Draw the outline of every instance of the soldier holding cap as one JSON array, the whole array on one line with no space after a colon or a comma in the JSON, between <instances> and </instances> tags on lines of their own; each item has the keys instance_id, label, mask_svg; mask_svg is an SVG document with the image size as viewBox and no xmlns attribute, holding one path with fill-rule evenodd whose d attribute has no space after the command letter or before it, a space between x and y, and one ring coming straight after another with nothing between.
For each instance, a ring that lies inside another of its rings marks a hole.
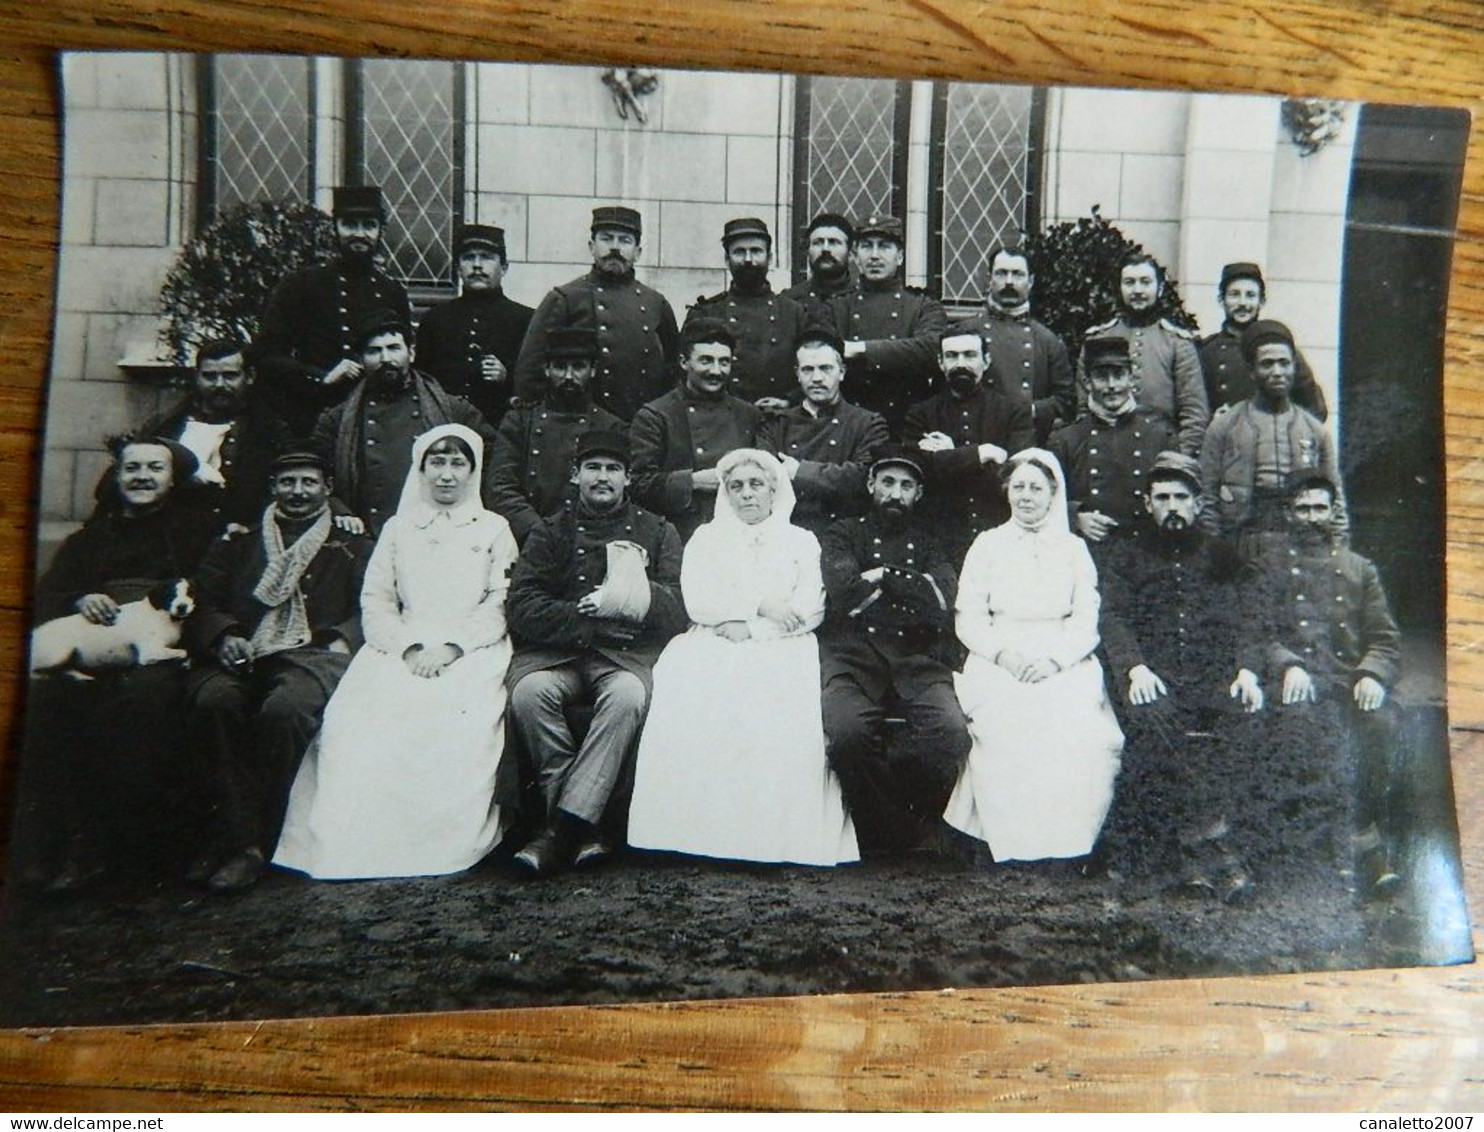
<instances>
[{"instance_id":1,"label":"soldier holding cap","mask_svg":"<svg viewBox=\"0 0 1484 1132\"><path fill-rule=\"evenodd\" d=\"M1297 353L1290 330L1274 320L1256 320L1243 332L1242 349L1256 385L1252 397L1222 411L1211 423L1200 454L1204 491L1202 520L1211 532L1237 539L1247 557L1256 557L1271 541L1281 541L1287 525L1287 484L1289 475L1301 470L1320 470L1338 485L1340 481L1334 446L1322 421L1292 402ZM1335 498L1333 530L1337 539L1344 539L1348 527L1342 493Z\"/></svg>"},{"instance_id":2,"label":"soldier holding cap","mask_svg":"<svg viewBox=\"0 0 1484 1132\"><path fill-rule=\"evenodd\" d=\"M516 367L515 394L531 404L540 400L543 392L545 351L549 332L553 327L582 327L595 331L598 338L598 365L593 386L594 401L624 421L630 421L639 407L664 393L672 385L678 330L673 310L663 294L635 280L634 265L641 251L642 224L639 212L624 206L600 206L593 210L589 245L594 265L588 273L553 289L541 302L529 326Z\"/></svg>"},{"instance_id":3,"label":"soldier holding cap","mask_svg":"<svg viewBox=\"0 0 1484 1132\"><path fill-rule=\"evenodd\" d=\"M1176 446L1175 428L1165 416L1139 406L1128 340L1119 336L1089 338L1084 341L1081 372L1087 398L1088 414L1054 432L1047 446L1061 461L1067 483L1067 496L1076 528L1090 543L1101 543L1119 529L1131 530L1136 519L1145 512L1145 476L1157 453Z\"/></svg>"},{"instance_id":4,"label":"soldier holding cap","mask_svg":"<svg viewBox=\"0 0 1484 1132\"><path fill-rule=\"evenodd\" d=\"M860 274L856 288L831 300L832 321L845 344L848 376L854 399L863 407L883 415L894 435L900 429L909 407L929 396L937 375L937 343L949 324L942 305L922 290L906 286L901 277L905 250L903 222L892 216L872 216L855 226L855 258Z\"/></svg>"},{"instance_id":5,"label":"soldier holding cap","mask_svg":"<svg viewBox=\"0 0 1484 1132\"><path fill-rule=\"evenodd\" d=\"M505 232L499 227L473 224L461 226L455 238L455 266L462 290L459 297L435 307L423 317L418 330L419 367L437 379L446 391L465 398L478 408L491 425L497 425L507 409L513 390L510 377L534 311L506 296L501 286L508 266Z\"/></svg>"},{"instance_id":6,"label":"soldier holding cap","mask_svg":"<svg viewBox=\"0 0 1484 1132\"><path fill-rule=\"evenodd\" d=\"M1026 250L1016 245L1003 245L992 249L987 259L989 278L983 312L959 323L964 330L977 331L985 340L990 362L1007 392L1019 391L1031 405L1038 443L1043 443L1058 422L1071 422L1077 403L1072 368L1065 345L1054 331L1030 316L1030 301L1034 280Z\"/></svg>"},{"instance_id":7,"label":"soldier holding cap","mask_svg":"<svg viewBox=\"0 0 1484 1132\"><path fill-rule=\"evenodd\" d=\"M287 449L273 461L269 477L272 502L249 532L220 540L209 551L195 579L197 609L187 625L187 644L198 661L187 688L189 744L202 796L209 806L203 823L212 830L192 872L215 891L245 888L259 877L277 839L291 785L309 741L318 730L326 703L362 642L359 602L372 540L337 528L329 508L333 482L325 455L300 446Z\"/></svg>"},{"instance_id":8,"label":"soldier holding cap","mask_svg":"<svg viewBox=\"0 0 1484 1132\"><path fill-rule=\"evenodd\" d=\"M821 212L812 219L804 231L804 251L808 267L808 277L783 293L804 305L809 313L811 324L830 321L830 300L854 289L858 275L851 254L855 236L854 228L846 217L835 213Z\"/></svg>"},{"instance_id":9,"label":"soldier holding cap","mask_svg":"<svg viewBox=\"0 0 1484 1132\"><path fill-rule=\"evenodd\" d=\"M512 409L498 427L491 453L485 501L489 509L506 518L519 545L549 515L575 494L570 478L578 438L594 430L627 432L627 424L592 402L591 386L597 367L597 336L589 327L556 328L549 333L545 356L545 391L540 405Z\"/></svg>"},{"instance_id":10,"label":"soldier holding cap","mask_svg":"<svg viewBox=\"0 0 1484 1132\"><path fill-rule=\"evenodd\" d=\"M827 753L853 818L863 856L910 849L935 829L971 743L952 680L956 657L952 625L958 577L944 543L916 511L924 489L923 467L916 453L891 445L878 453L869 471L870 510L864 517L842 520L827 528L821 539L823 577L827 594L827 617L819 636ZM898 743L889 746L885 724L888 711L905 715L909 727Z\"/></svg>"},{"instance_id":11,"label":"soldier holding cap","mask_svg":"<svg viewBox=\"0 0 1484 1132\"><path fill-rule=\"evenodd\" d=\"M495 434L478 410L462 398L448 394L435 379L413 368L415 354L408 322L391 310L374 311L361 324L354 339L365 377L344 401L323 413L316 424L311 445L330 456L339 499L378 536L384 523L395 513L410 464L413 441L417 436L439 425L454 423L468 426L492 443Z\"/></svg>"},{"instance_id":12,"label":"soldier holding cap","mask_svg":"<svg viewBox=\"0 0 1484 1132\"><path fill-rule=\"evenodd\" d=\"M797 339L794 352L797 385L803 396L799 405L765 419L757 435L757 446L779 458L791 480L797 499L791 522L819 534L837 519L859 514L867 507L866 473L877 451L889 442L888 429L880 415L851 404L840 393L844 375L843 344L831 329L806 329Z\"/></svg>"},{"instance_id":13,"label":"soldier holding cap","mask_svg":"<svg viewBox=\"0 0 1484 1132\"><path fill-rule=\"evenodd\" d=\"M1102 551L1099 571L1103 597L1099 629L1114 684L1114 703L1127 739L1115 799L1100 842L1107 862L1118 871L1143 875L1161 873L1203 895L1234 900L1246 890L1250 878L1229 837L1231 817L1240 801L1234 782L1248 783L1256 739L1245 717L1264 707L1261 685L1264 617L1256 616L1253 572L1230 545L1200 530L1201 488L1199 464L1193 458L1169 450L1158 453L1142 482L1142 517L1131 523L1128 536L1109 543Z\"/></svg>"},{"instance_id":14,"label":"soldier holding cap","mask_svg":"<svg viewBox=\"0 0 1484 1132\"><path fill-rule=\"evenodd\" d=\"M679 586L682 552L680 537L671 524L628 500L629 441L622 429L586 432L576 441L571 475L578 497L533 530L513 571L508 600L509 625L517 645L508 673L511 717L532 764L541 800L540 832L516 854L515 861L538 875L595 864L611 854L625 815L633 752L649 701L652 668L665 643L688 624ZM580 741L572 732L566 709L579 702L593 705L592 722Z\"/></svg>"},{"instance_id":15,"label":"soldier holding cap","mask_svg":"<svg viewBox=\"0 0 1484 1132\"><path fill-rule=\"evenodd\" d=\"M721 240L732 282L725 292L698 299L686 318L711 318L724 322L738 339L731 376L735 395L758 405L763 411L782 412L796 388L793 372L793 343L808 321L804 304L773 292L767 274L772 252L772 237L764 221L754 218L727 220Z\"/></svg>"},{"instance_id":16,"label":"soldier holding cap","mask_svg":"<svg viewBox=\"0 0 1484 1132\"><path fill-rule=\"evenodd\" d=\"M384 239L386 216L382 192L376 186L336 187L333 198L333 214L339 253L333 262L286 277L275 289L263 314L255 352L261 394L294 436L306 436L321 411L343 399L361 375L354 330L374 310L389 309L410 323L410 305L405 287L376 268L376 257Z\"/></svg>"},{"instance_id":17,"label":"soldier holding cap","mask_svg":"<svg viewBox=\"0 0 1484 1132\"><path fill-rule=\"evenodd\" d=\"M1259 318L1266 298L1266 285L1259 265L1248 262L1227 263L1222 269L1217 295L1226 316L1220 329L1200 342L1198 349L1210 409L1214 413L1223 406L1238 403L1251 397L1254 391L1250 370L1241 350L1241 334L1252 322ZM1297 352L1293 401L1322 421L1328 418L1325 398L1301 352Z\"/></svg>"}]
</instances>

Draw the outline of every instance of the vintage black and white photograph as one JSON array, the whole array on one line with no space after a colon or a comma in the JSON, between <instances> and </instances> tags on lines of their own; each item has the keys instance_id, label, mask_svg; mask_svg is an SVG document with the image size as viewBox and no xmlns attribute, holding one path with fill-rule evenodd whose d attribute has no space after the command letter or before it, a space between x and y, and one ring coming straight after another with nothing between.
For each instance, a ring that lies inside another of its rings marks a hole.
<instances>
[{"instance_id":1,"label":"vintage black and white photograph","mask_svg":"<svg viewBox=\"0 0 1484 1132\"><path fill-rule=\"evenodd\" d=\"M123 1024L1132 980L1464 963L1473 959L1448 761L1444 636L1442 342L1468 113L1334 100L645 68L286 56L75 53L62 57L62 240L44 441L23 759L0 933L0 1026Z\"/></svg>"}]
</instances>

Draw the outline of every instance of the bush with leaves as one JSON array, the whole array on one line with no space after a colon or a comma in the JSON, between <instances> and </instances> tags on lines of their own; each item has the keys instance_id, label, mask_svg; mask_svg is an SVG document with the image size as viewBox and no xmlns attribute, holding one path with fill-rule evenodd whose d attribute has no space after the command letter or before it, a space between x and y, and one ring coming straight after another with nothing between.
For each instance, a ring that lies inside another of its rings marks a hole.
<instances>
[{"instance_id":1,"label":"bush with leaves","mask_svg":"<svg viewBox=\"0 0 1484 1132\"><path fill-rule=\"evenodd\" d=\"M1089 327L1108 321L1118 313L1118 266L1126 255L1144 252L1144 248L1102 217L1095 205L1090 216L1053 225L1023 240L1035 282L1032 299L1035 316L1063 339L1075 363L1080 354L1083 339ZM1185 308L1175 284L1167 276L1158 308L1160 316L1191 330L1197 329L1197 321Z\"/></svg>"},{"instance_id":2,"label":"bush with leaves","mask_svg":"<svg viewBox=\"0 0 1484 1132\"><path fill-rule=\"evenodd\" d=\"M251 341L256 335L261 315L276 284L287 275L333 258L336 248L333 220L322 211L301 203L261 202L234 206L183 248L161 289L160 300L164 322L160 337L170 359L177 365L190 365L197 346L211 337L232 336Z\"/></svg>"}]
</instances>

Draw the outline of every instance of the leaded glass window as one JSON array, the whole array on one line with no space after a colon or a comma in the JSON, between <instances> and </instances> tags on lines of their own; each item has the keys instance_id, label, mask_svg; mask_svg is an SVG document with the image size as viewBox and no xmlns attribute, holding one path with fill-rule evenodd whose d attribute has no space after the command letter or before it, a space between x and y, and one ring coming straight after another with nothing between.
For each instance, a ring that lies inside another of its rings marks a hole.
<instances>
[{"instance_id":1,"label":"leaded glass window","mask_svg":"<svg viewBox=\"0 0 1484 1132\"><path fill-rule=\"evenodd\" d=\"M795 209L801 224L820 211L834 211L855 219L875 213L902 215L905 202L905 181L910 85L886 80L839 77L807 77L799 79L795 145Z\"/></svg>"},{"instance_id":2,"label":"leaded glass window","mask_svg":"<svg viewBox=\"0 0 1484 1132\"><path fill-rule=\"evenodd\" d=\"M997 243L1017 241L1023 231L1035 225L1036 140L1041 102L1033 87L947 82L936 87L933 118L934 186L931 220L933 234L930 269L946 302L978 302L982 296L986 255Z\"/></svg>"},{"instance_id":3,"label":"leaded glass window","mask_svg":"<svg viewBox=\"0 0 1484 1132\"><path fill-rule=\"evenodd\" d=\"M203 159L199 209L204 223L237 204L267 200L304 202L313 198L313 73L310 59L259 55L220 55L204 60L200 74L202 119L200 126Z\"/></svg>"}]
</instances>

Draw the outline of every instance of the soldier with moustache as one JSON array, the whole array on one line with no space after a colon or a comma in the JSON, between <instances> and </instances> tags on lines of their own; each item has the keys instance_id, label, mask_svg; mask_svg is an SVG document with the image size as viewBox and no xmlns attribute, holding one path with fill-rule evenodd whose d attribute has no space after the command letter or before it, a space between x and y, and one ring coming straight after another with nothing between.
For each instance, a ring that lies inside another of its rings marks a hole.
<instances>
[{"instance_id":1,"label":"soldier with moustache","mask_svg":"<svg viewBox=\"0 0 1484 1132\"><path fill-rule=\"evenodd\" d=\"M1240 840L1231 836L1234 811L1243 804L1234 783L1246 783L1257 739L1245 718L1263 708L1261 619L1251 615L1253 572L1230 545L1200 530L1201 488L1198 462L1176 451L1160 451L1147 472L1141 497L1144 514L1127 524L1127 536L1107 544L1100 557L1101 608L1099 629L1116 695L1112 698L1127 740L1113 805L1101 838L1100 856L1119 873L1162 874L1196 894L1234 900L1243 895L1251 883Z\"/></svg>"},{"instance_id":2,"label":"soldier with moustache","mask_svg":"<svg viewBox=\"0 0 1484 1132\"><path fill-rule=\"evenodd\" d=\"M855 288L858 274L850 257L856 234L848 218L835 213L821 212L812 219L804 232L805 252L808 268L807 278L784 291L785 295L803 304L808 312L810 324L825 324L831 321L830 304L833 299L846 294Z\"/></svg>"},{"instance_id":3,"label":"soldier with moustache","mask_svg":"<svg viewBox=\"0 0 1484 1132\"><path fill-rule=\"evenodd\" d=\"M1087 337L1118 336L1128 340L1141 404L1169 419L1178 432L1180 452L1197 457L1210 416L1200 362L1191 333L1158 314L1164 287L1163 270L1152 256L1140 253L1126 257L1120 265L1118 280L1120 312L1112 321L1088 329Z\"/></svg>"},{"instance_id":4,"label":"soldier with moustache","mask_svg":"<svg viewBox=\"0 0 1484 1132\"><path fill-rule=\"evenodd\" d=\"M687 315L687 322L695 318L710 318L726 323L738 342L732 364L732 392L768 413L786 410L796 386L793 371L794 356L793 345L808 320L804 305L791 298L773 292L767 276L772 250L772 237L765 222L754 217L726 221L721 242L732 282L725 292L698 299Z\"/></svg>"},{"instance_id":5,"label":"soldier with moustache","mask_svg":"<svg viewBox=\"0 0 1484 1132\"><path fill-rule=\"evenodd\" d=\"M592 389L595 402L622 420L631 421L639 407L664 394L671 386L677 355L677 326L673 310L663 295L635 279L635 264L642 251L642 219L636 210L622 206L601 206L593 209L589 249L594 265L589 272L548 292L533 316L516 365L515 393L524 403L539 403L544 391L545 348L551 328L582 327L596 332L598 340L598 366Z\"/></svg>"},{"instance_id":6,"label":"soldier with moustache","mask_svg":"<svg viewBox=\"0 0 1484 1132\"><path fill-rule=\"evenodd\" d=\"M946 545L916 511L924 489L924 472L915 452L890 445L871 463L868 487L871 507L865 516L833 523L821 537L822 568L827 597L827 619L819 631L823 717L829 763L837 775L865 857L910 849L924 841L937 825L972 742L953 685L956 652L952 624L958 577ZM898 712L905 716L908 728L897 743L888 743L886 716Z\"/></svg>"},{"instance_id":7,"label":"soldier with moustache","mask_svg":"<svg viewBox=\"0 0 1484 1132\"><path fill-rule=\"evenodd\" d=\"M284 421L290 436L306 436L322 411L342 401L362 375L354 330L375 310L391 310L410 324L410 303L404 286L379 270L375 263L385 235L386 213L381 189L374 186L335 188L333 200L333 217L339 251L334 262L289 276L276 287L263 314L255 348L259 392L274 413Z\"/></svg>"},{"instance_id":8,"label":"soldier with moustache","mask_svg":"<svg viewBox=\"0 0 1484 1132\"><path fill-rule=\"evenodd\" d=\"M979 333L950 329L941 336L939 362L945 387L929 399L913 405L906 418L901 441L925 471L929 512L959 562L977 535L1009 519L1009 509L999 476L1008 457L1035 443L1030 406L1018 396L1001 391L987 361L984 343Z\"/></svg>"},{"instance_id":9,"label":"soldier with moustache","mask_svg":"<svg viewBox=\"0 0 1484 1132\"><path fill-rule=\"evenodd\" d=\"M1067 500L1075 527L1090 544L1101 544L1119 531L1131 531L1147 509L1145 476L1158 454L1176 446L1175 429L1166 417L1139 405L1127 338L1112 336L1085 339L1080 370L1087 400L1087 414L1053 433L1048 446L1062 464L1067 483Z\"/></svg>"},{"instance_id":10,"label":"soldier with moustache","mask_svg":"<svg viewBox=\"0 0 1484 1132\"><path fill-rule=\"evenodd\" d=\"M737 448L752 447L764 414L751 403L730 394L730 375L735 339L727 326L715 320L694 319L687 323L680 342L680 382L675 389L639 409L631 425L633 491L636 502L672 521L685 541L713 515L720 479L716 467L722 456Z\"/></svg>"},{"instance_id":11,"label":"soldier with moustache","mask_svg":"<svg viewBox=\"0 0 1484 1132\"><path fill-rule=\"evenodd\" d=\"M1223 407L1249 399L1255 391L1250 368L1241 350L1241 337L1246 328L1259 318L1266 299L1266 285L1259 265L1248 262L1227 263L1222 269L1217 295L1225 315L1221 329L1200 341L1198 349L1210 408L1213 414ZM1301 352L1296 352L1296 372L1292 397L1295 403L1322 421L1327 419L1326 400Z\"/></svg>"},{"instance_id":12,"label":"soldier with moustache","mask_svg":"<svg viewBox=\"0 0 1484 1132\"><path fill-rule=\"evenodd\" d=\"M844 377L843 343L831 330L815 328L802 332L795 344L795 373L803 398L799 405L764 420L758 432L756 446L778 457L791 480L797 500L791 521L818 535L835 520L863 512L867 504L866 473L878 451L890 441L886 425L880 415L851 404L842 396L841 387Z\"/></svg>"},{"instance_id":13,"label":"soldier with moustache","mask_svg":"<svg viewBox=\"0 0 1484 1132\"><path fill-rule=\"evenodd\" d=\"M461 286L461 295L428 311L419 325L417 336L420 367L440 382L446 392L463 397L476 407L491 425L498 425L507 410L513 392L511 377L534 310L509 298L501 287L509 266L504 229L471 223L460 227L455 238L455 266Z\"/></svg>"},{"instance_id":14,"label":"soldier with moustache","mask_svg":"<svg viewBox=\"0 0 1484 1132\"><path fill-rule=\"evenodd\" d=\"M984 338L990 363L1007 392L1018 389L1031 405L1038 444L1042 444L1058 424L1072 421L1076 410L1076 393L1071 363L1064 342L1049 328L1029 315L1034 278L1025 249L1015 245L1000 245L989 254L989 288L984 300L984 311L957 324L961 329L976 331Z\"/></svg>"},{"instance_id":15,"label":"soldier with moustache","mask_svg":"<svg viewBox=\"0 0 1484 1132\"><path fill-rule=\"evenodd\" d=\"M929 396L935 383L937 343L949 325L943 306L924 291L906 286L902 279L905 247L903 223L895 217L873 216L856 225L854 254L860 277L855 288L830 300L832 321L845 346L848 380L857 405L882 415L894 435L899 431L910 407Z\"/></svg>"},{"instance_id":16,"label":"soldier with moustache","mask_svg":"<svg viewBox=\"0 0 1484 1132\"><path fill-rule=\"evenodd\" d=\"M576 498L530 533L513 572L507 605L510 627L517 645L508 674L511 719L530 759L542 807L538 832L515 856L515 862L538 876L596 864L615 852L613 828L622 826L633 756L652 690L652 668L666 642L688 625L679 585L682 555L681 539L672 524L632 503L627 496L629 445L623 431L602 430L586 433L576 442L571 475L577 489ZM610 610L605 588L614 559L610 546L634 552L640 560L643 578L637 604ZM592 720L583 736L574 735L567 711L578 703L592 706Z\"/></svg>"}]
</instances>

